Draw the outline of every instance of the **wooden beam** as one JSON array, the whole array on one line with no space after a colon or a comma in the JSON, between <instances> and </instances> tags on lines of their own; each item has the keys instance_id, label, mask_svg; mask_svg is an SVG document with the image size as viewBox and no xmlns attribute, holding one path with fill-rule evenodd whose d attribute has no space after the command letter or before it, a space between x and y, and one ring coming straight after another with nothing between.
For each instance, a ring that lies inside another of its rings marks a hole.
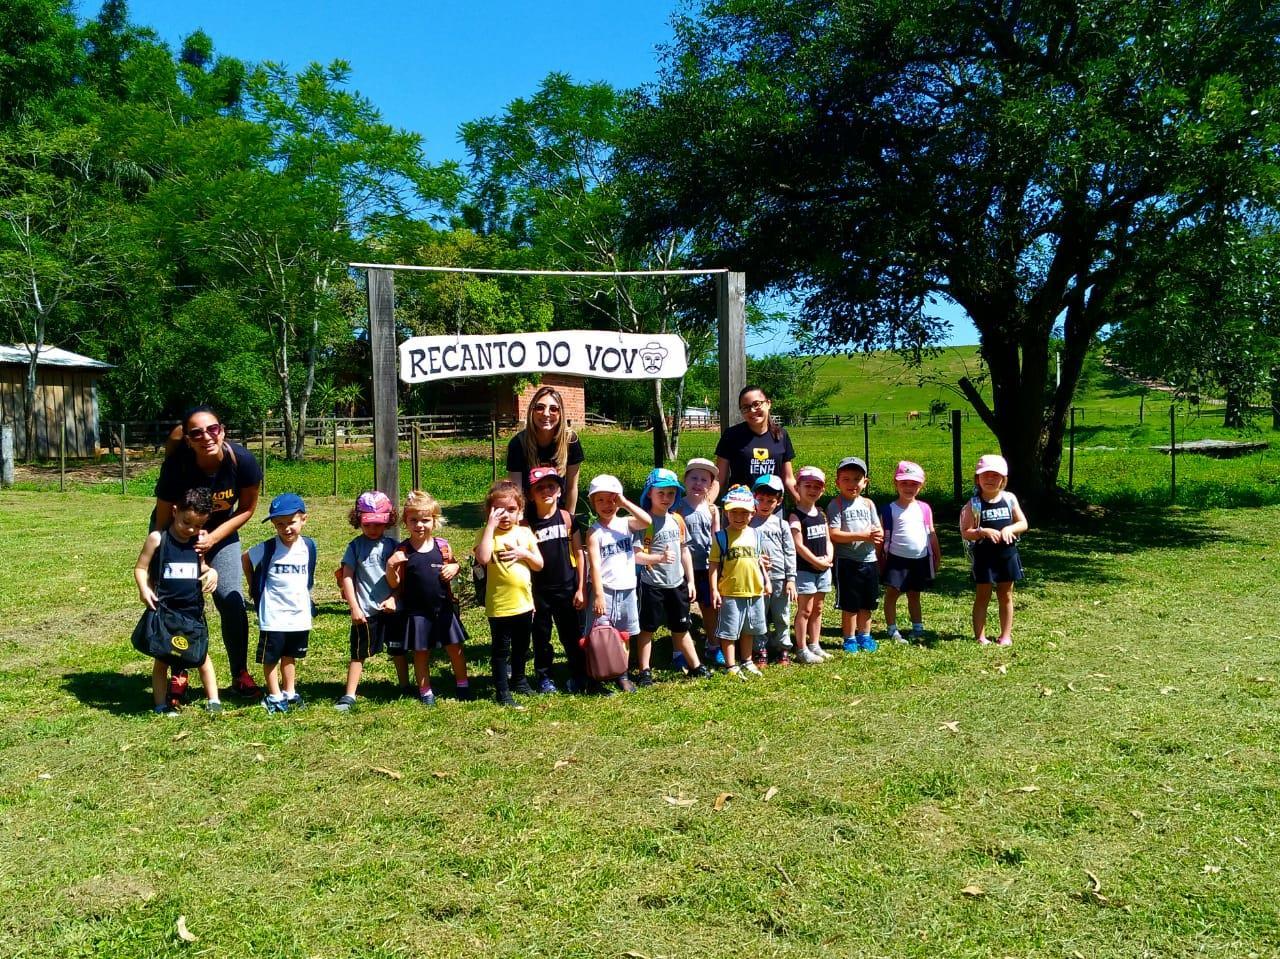
<instances>
[{"instance_id":1,"label":"wooden beam","mask_svg":"<svg viewBox=\"0 0 1280 959\"><path fill-rule=\"evenodd\" d=\"M367 273L370 337L372 352L372 383L374 434L375 483L377 489L385 493L393 503L399 503L398 404L397 350L394 313L394 280L391 270L370 269Z\"/></svg>"},{"instance_id":2,"label":"wooden beam","mask_svg":"<svg viewBox=\"0 0 1280 959\"><path fill-rule=\"evenodd\" d=\"M739 393L746 384L745 321L745 274L740 271L717 275L717 296L721 430L741 420L738 404Z\"/></svg>"}]
</instances>

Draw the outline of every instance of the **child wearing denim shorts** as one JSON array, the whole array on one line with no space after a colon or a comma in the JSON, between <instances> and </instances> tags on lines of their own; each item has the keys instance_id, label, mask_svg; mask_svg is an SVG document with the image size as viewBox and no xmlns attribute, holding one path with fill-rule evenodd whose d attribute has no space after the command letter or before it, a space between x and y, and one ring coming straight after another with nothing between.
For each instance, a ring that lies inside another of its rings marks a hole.
<instances>
[{"instance_id":1,"label":"child wearing denim shorts","mask_svg":"<svg viewBox=\"0 0 1280 959\"><path fill-rule=\"evenodd\" d=\"M794 539L778 508L782 502L784 486L781 478L771 473L757 478L754 484L755 511L750 524L757 532L769 572L770 591L766 601L766 634L755 638L753 660L758 668L763 668L772 654L781 665L790 664L790 627L791 605L796 599L796 557Z\"/></svg>"},{"instance_id":2,"label":"child wearing denim shorts","mask_svg":"<svg viewBox=\"0 0 1280 959\"><path fill-rule=\"evenodd\" d=\"M647 565L654 559L635 555L633 535L646 529L652 521L650 514L626 499L621 483L616 477L605 474L593 478L588 489L588 501L597 518L590 530L587 542L593 599L592 610L595 617L606 617L618 632L634 635L640 628L636 590L638 581L636 571L636 564ZM623 691L636 691L636 685L624 673L614 680ZM619 510L625 510L629 516L619 516Z\"/></svg>"},{"instance_id":3,"label":"child wearing denim shorts","mask_svg":"<svg viewBox=\"0 0 1280 959\"><path fill-rule=\"evenodd\" d=\"M746 486L731 487L723 501L728 528L719 532L713 542L710 555L711 602L718 610L717 635L729 674L741 678L746 674L760 676L761 672L752 659L755 636L763 636L766 631L765 602L770 587L757 532L749 524L755 509L754 497Z\"/></svg>"},{"instance_id":4,"label":"child wearing denim shorts","mask_svg":"<svg viewBox=\"0 0 1280 959\"><path fill-rule=\"evenodd\" d=\"M796 582L797 600L794 632L797 663L816 664L831 657L820 646L822 612L825 596L832 587L832 567L835 561L830 542L826 515L816 502L826 489L825 473L817 467L805 466L798 470L796 484L796 505L787 518L796 551Z\"/></svg>"}]
</instances>

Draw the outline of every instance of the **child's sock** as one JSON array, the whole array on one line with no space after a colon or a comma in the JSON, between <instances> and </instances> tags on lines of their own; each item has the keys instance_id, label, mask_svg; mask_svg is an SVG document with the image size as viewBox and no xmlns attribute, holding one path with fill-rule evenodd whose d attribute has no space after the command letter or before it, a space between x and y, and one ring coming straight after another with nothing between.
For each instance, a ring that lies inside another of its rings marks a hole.
<instances>
[{"instance_id":1,"label":"child's sock","mask_svg":"<svg viewBox=\"0 0 1280 959\"><path fill-rule=\"evenodd\" d=\"M912 631L918 634L924 632L924 626L922 622L915 622L912 626Z\"/></svg>"},{"instance_id":2,"label":"child's sock","mask_svg":"<svg viewBox=\"0 0 1280 959\"><path fill-rule=\"evenodd\" d=\"M457 688L467 688L469 685L469 679L467 678L459 679L454 681Z\"/></svg>"}]
</instances>

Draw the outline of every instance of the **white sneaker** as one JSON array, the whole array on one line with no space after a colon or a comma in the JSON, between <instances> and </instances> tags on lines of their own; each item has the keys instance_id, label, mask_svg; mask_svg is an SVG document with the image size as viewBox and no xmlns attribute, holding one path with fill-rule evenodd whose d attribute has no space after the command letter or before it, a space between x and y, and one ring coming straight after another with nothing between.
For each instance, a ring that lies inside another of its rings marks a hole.
<instances>
[{"instance_id":1,"label":"white sneaker","mask_svg":"<svg viewBox=\"0 0 1280 959\"><path fill-rule=\"evenodd\" d=\"M895 627L886 631L887 639L899 644L908 644L909 642L895 626Z\"/></svg>"},{"instance_id":2,"label":"white sneaker","mask_svg":"<svg viewBox=\"0 0 1280 959\"><path fill-rule=\"evenodd\" d=\"M727 675L734 677L740 680L746 680L747 678L746 674L742 672L742 667L738 664L727 668Z\"/></svg>"},{"instance_id":3,"label":"white sneaker","mask_svg":"<svg viewBox=\"0 0 1280 959\"><path fill-rule=\"evenodd\" d=\"M815 654L807 647L803 647L794 657L795 661L801 664L810 665L822 663L824 658Z\"/></svg>"},{"instance_id":4,"label":"white sneaker","mask_svg":"<svg viewBox=\"0 0 1280 959\"><path fill-rule=\"evenodd\" d=\"M753 661L749 660L743 664L742 668L747 673L754 676L763 676L762 672Z\"/></svg>"},{"instance_id":5,"label":"white sneaker","mask_svg":"<svg viewBox=\"0 0 1280 959\"><path fill-rule=\"evenodd\" d=\"M834 657L827 651L819 645L815 647L811 645L809 648L810 652L816 656L822 661L826 661Z\"/></svg>"}]
</instances>

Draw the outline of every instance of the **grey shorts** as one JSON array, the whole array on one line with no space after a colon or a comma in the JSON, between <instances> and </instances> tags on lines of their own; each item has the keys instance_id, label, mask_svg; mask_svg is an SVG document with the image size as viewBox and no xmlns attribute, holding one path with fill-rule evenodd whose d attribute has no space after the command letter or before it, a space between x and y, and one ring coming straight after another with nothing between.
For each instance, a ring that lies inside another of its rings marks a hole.
<instances>
[{"instance_id":1,"label":"grey shorts","mask_svg":"<svg viewBox=\"0 0 1280 959\"><path fill-rule=\"evenodd\" d=\"M814 573L802 570L797 570L795 584L798 595L807 595L830 592L832 585L832 572L830 568L820 573Z\"/></svg>"},{"instance_id":2,"label":"grey shorts","mask_svg":"<svg viewBox=\"0 0 1280 959\"><path fill-rule=\"evenodd\" d=\"M603 589L605 601L605 613L616 630L635 636L640 630L636 589L614 590L607 588Z\"/></svg>"},{"instance_id":3,"label":"grey shorts","mask_svg":"<svg viewBox=\"0 0 1280 959\"><path fill-rule=\"evenodd\" d=\"M723 640L737 640L741 635L764 636L767 631L764 597L723 597L716 628L717 637Z\"/></svg>"}]
</instances>

